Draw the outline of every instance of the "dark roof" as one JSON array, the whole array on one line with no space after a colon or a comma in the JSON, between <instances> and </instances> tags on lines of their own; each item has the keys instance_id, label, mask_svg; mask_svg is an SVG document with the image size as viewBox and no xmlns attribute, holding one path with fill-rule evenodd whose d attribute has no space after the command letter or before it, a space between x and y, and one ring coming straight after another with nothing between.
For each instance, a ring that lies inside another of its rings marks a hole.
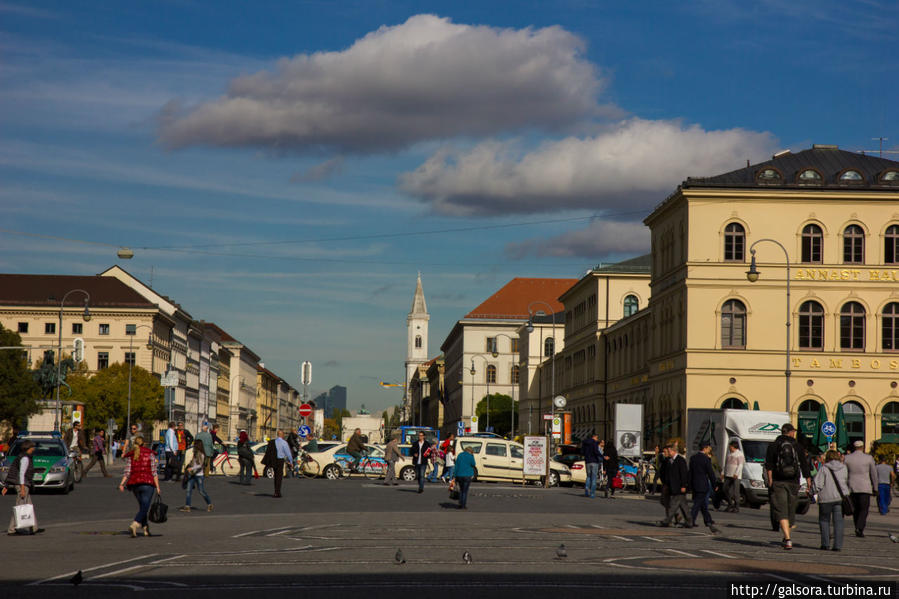
<instances>
[{"instance_id":1,"label":"dark roof","mask_svg":"<svg viewBox=\"0 0 899 599\"><path fill-rule=\"evenodd\" d=\"M26 274L0 274L0 305L43 306L51 306L58 307L65 294L74 289L81 289L88 292L90 296L89 307L147 308L157 308L133 289L113 277L93 276L42 275ZM71 293L66 300L66 307L74 307L83 306L85 296L81 293Z\"/></svg>"},{"instance_id":2,"label":"dark roof","mask_svg":"<svg viewBox=\"0 0 899 599\"><path fill-rule=\"evenodd\" d=\"M240 343L240 342L220 327L214 323L210 322L205 322L204 325L205 327L213 330L218 333L220 337L223 342L231 342Z\"/></svg>"},{"instance_id":3,"label":"dark roof","mask_svg":"<svg viewBox=\"0 0 899 599\"><path fill-rule=\"evenodd\" d=\"M646 254L616 263L608 264L602 263L596 266L593 270L594 273L601 274L607 273L614 274L650 274L652 259L652 254Z\"/></svg>"},{"instance_id":4,"label":"dark roof","mask_svg":"<svg viewBox=\"0 0 899 599\"><path fill-rule=\"evenodd\" d=\"M834 146L815 145L811 148L794 154L789 151L778 153L770 160L716 176L706 177L688 177L681 187L685 189L707 187L782 188L798 189L821 188L833 189L899 190L899 180L882 181L881 176L887 171L894 170L899 172L899 162L875 156L841 150ZM807 182L798 183L799 174L808 169L814 169L823 177L820 183ZM760 180L757 175L767 168L774 168L782 175L781 180ZM848 170L855 170L863 177L860 181L840 181L840 174Z\"/></svg>"}]
</instances>

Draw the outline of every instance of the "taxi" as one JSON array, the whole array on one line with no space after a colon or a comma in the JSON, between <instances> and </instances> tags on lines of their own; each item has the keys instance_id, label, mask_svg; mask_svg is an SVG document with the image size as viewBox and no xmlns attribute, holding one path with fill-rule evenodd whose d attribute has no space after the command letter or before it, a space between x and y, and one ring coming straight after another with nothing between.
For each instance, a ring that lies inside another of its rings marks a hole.
<instances>
[{"instance_id":1,"label":"taxi","mask_svg":"<svg viewBox=\"0 0 899 599\"><path fill-rule=\"evenodd\" d=\"M36 447L33 455L34 469L33 480L35 489L51 489L66 494L73 490L75 482L74 473L67 449L58 433L46 432L48 433L22 433L11 447L6 457L0 465L0 481L5 480L11 465L20 452L22 443L26 440L34 442Z\"/></svg>"}]
</instances>

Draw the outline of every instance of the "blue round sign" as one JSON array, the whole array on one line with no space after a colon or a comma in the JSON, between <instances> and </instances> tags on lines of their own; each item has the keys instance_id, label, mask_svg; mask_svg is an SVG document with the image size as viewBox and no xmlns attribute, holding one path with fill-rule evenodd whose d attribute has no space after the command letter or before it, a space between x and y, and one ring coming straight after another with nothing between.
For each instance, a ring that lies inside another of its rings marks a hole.
<instances>
[{"instance_id":1,"label":"blue round sign","mask_svg":"<svg viewBox=\"0 0 899 599\"><path fill-rule=\"evenodd\" d=\"M303 425L298 428L298 432L299 436L304 438L309 437L311 433L311 429L308 425Z\"/></svg>"},{"instance_id":2,"label":"blue round sign","mask_svg":"<svg viewBox=\"0 0 899 599\"><path fill-rule=\"evenodd\" d=\"M834 423L830 421L827 421L822 424L821 429L822 433L827 437L831 437L835 436L836 432L836 427Z\"/></svg>"}]
</instances>

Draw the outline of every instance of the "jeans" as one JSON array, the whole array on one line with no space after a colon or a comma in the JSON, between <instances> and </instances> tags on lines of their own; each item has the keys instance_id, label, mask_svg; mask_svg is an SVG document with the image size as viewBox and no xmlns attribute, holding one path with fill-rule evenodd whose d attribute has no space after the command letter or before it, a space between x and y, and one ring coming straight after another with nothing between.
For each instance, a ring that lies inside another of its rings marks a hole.
<instances>
[{"instance_id":1,"label":"jeans","mask_svg":"<svg viewBox=\"0 0 899 599\"><path fill-rule=\"evenodd\" d=\"M456 477L455 480L458 488L459 494L459 503L460 507L466 507L469 488L471 483L472 477Z\"/></svg>"},{"instance_id":2,"label":"jeans","mask_svg":"<svg viewBox=\"0 0 899 599\"><path fill-rule=\"evenodd\" d=\"M833 549L841 549L843 542L843 536L844 528L842 508L841 502L837 502L819 503L819 525L821 537L821 545L828 548L830 544L830 521L833 520L834 535L833 538Z\"/></svg>"},{"instance_id":3,"label":"jeans","mask_svg":"<svg viewBox=\"0 0 899 599\"><path fill-rule=\"evenodd\" d=\"M148 526L147 515L155 493L155 486L148 484L140 484L132 487L132 490L139 504L139 509L134 520L143 526Z\"/></svg>"},{"instance_id":4,"label":"jeans","mask_svg":"<svg viewBox=\"0 0 899 599\"><path fill-rule=\"evenodd\" d=\"M206 492L204 483L205 477L203 476L192 475L188 478L185 505L190 508L191 504L191 497L194 486L196 486L199 492L203 497L208 505L211 504L211 501L207 492Z\"/></svg>"},{"instance_id":5,"label":"jeans","mask_svg":"<svg viewBox=\"0 0 899 599\"><path fill-rule=\"evenodd\" d=\"M428 477L428 482L432 482L436 483L437 481L439 469L439 465L435 462L432 466L432 468Z\"/></svg>"},{"instance_id":6,"label":"jeans","mask_svg":"<svg viewBox=\"0 0 899 599\"><path fill-rule=\"evenodd\" d=\"M689 523L695 525L697 515L701 512L703 516L703 521L706 526L710 526L713 522L708 508L709 500L709 492L707 491L693 492L693 503L691 511L691 517Z\"/></svg>"},{"instance_id":7,"label":"jeans","mask_svg":"<svg viewBox=\"0 0 899 599\"><path fill-rule=\"evenodd\" d=\"M849 494L853 505L853 518L856 531L863 532L865 528L868 514L870 507L870 501L871 495L868 493L857 493L853 492Z\"/></svg>"},{"instance_id":8,"label":"jeans","mask_svg":"<svg viewBox=\"0 0 899 599\"><path fill-rule=\"evenodd\" d=\"M424 462L420 464L415 464L415 468L419 487L419 491L423 491L425 482L425 477L428 464L427 462Z\"/></svg>"},{"instance_id":9,"label":"jeans","mask_svg":"<svg viewBox=\"0 0 899 599\"><path fill-rule=\"evenodd\" d=\"M595 497L596 486L599 469L599 462L595 463L585 463L586 473L585 492L585 496L591 497Z\"/></svg>"},{"instance_id":10,"label":"jeans","mask_svg":"<svg viewBox=\"0 0 899 599\"><path fill-rule=\"evenodd\" d=\"M363 456L361 452L349 451L348 454L354 458L351 467L353 471L358 471L358 467L361 460Z\"/></svg>"},{"instance_id":11,"label":"jeans","mask_svg":"<svg viewBox=\"0 0 899 599\"><path fill-rule=\"evenodd\" d=\"M248 485L251 484L252 475L253 471L253 462L252 460L240 458L239 461L240 468L239 475L239 480L240 484L244 484Z\"/></svg>"},{"instance_id":12,"label":"jeans","mask_svg":"<svg viewBox=\"0 0 899 599\"><path fill-rule=\"evenodd\" d=\"M454 474L454 466L445 466L441 475L441 478L448 481L452 479Z\"/></svg>"},{"instance_id":13,"label":"jeans","mask_svg":"<svg viewBox=\"0 0 899 599\"><path fill-rule=\"evenodd\" d=\"M880 514L885 516L889 511L889 506L891 502L891 485L888 483L880 483L878 486L878 505Z\"/></svg>"}]
</instances>

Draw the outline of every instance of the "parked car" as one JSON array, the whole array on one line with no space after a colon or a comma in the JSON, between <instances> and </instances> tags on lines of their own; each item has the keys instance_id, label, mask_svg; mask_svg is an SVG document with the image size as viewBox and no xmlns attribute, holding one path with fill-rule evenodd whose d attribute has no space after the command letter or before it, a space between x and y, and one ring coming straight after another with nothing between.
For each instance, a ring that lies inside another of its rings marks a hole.
<instances>
[{"instance_id":1,"label":"parked car","mask_svg":"<svg viewBox=\"0 0 899 599\"><path fill-rule=\"evenodd\" d=\"M476 462L475 479L480 481L543 482L543 477L532 475L525 476L523 472L524 460L524 447L516 442L498 438L491 438L465 436L457 438L456 443L457 454L471 447ZM571 480L571 472L566 464L550 460L549 486L557 486L561 484L569 484Z\"/></svg>"},{"instance_id":2,"label":"parked car","mask_svg":"<svg viewBox=\"0 0 899 599\"><path fill-rule=\"evenodd\" d=\"M68 451L58 433L23 433L17 439L0 465L0 480L5 480L12 463L20 453L22 443L26 440L34 442L36 446L33 455L33 463L34 469L33 480L35 489L54 489L66 494L74 489L74 473L72 469L73 460L68 457Z\"/></svg>"},{"instance_id":3,"label":"parked car","mask_svg":"<svg viewBox=\"0 0 899 599\"><path fill-rule=\"evenodd\" d=\"M340 464L355 459L347 453L345 443L333 445L323 450L319 447L320 451L309 454L319 464L319 471L323 477L334 480L340 477ZM384 450L375 445L366 445L366 455L370 458L366 467L369 474L376 476L383 477L386 472L387 463L384 457Z\"/></svg>"}]
</instances>

